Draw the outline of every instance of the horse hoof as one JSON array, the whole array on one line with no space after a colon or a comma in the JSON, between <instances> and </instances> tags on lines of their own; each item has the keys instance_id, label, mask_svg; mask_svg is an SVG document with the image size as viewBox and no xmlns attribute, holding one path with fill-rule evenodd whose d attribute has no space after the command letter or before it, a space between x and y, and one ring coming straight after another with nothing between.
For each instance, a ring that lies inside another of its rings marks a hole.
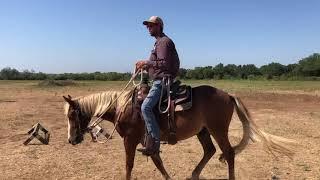
<instances>
[{"instance_id":1,"label":"horse hoof","mask_svg":"<svg viewBox=\"0 0 320 180\"><path fill-rule=\"evenodd\" d=\"M187 177L186 180L199 180L199 176L190 176L192 177Z\"/></svg>"},{"instance_id":2,"label":"horse hoof","mask_svg":"<svg viewBox=\"0 0 320 180\"><path fill-rule=\"evenodd\" d=\"M222 153L219 158L219 160L220 162L225 164L226 162L224 157Z\"/></svg>"}]
</instances>

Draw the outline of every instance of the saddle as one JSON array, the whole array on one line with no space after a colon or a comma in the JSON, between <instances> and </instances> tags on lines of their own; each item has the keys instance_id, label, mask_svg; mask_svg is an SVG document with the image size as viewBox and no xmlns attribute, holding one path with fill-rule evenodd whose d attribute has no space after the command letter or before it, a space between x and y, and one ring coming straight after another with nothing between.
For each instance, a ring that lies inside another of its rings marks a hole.
<instances>
[{"instance_id":1,"label":"saddle","mask_svg":"<svg viewBox=\"0 0 320 180\"><path fill-rule=\"evenodd\" d=\"M161 130L165 131L165 136L167 136L167 140L168 144L177 144L176 131L176 122L174 118L175 117L174 113L180 111L184 111L190 109L192 106L192 90L191 86L185 85L181 85L181 81L177 80L172 81L174 82L167 83L171 86L164 87L162 92L163 96L161 100L159 100L160 105L159 107L159 103L154 109L155 114L159 116L164 115L161 117L167 117L167 126L162 126L166 128ZM135 89L135 95L133 101L137 104L141 105L143 101L147 96L150 89L149 83L146 80L141 83L141 85ZM162 110L167 109L167 112ZM173 80L168 79L169 82ZM170 100L168 104L169 97ZM162 84L164 85L164 81ZM166 118L162 118L162 120ZM169 92L169 96L168 93L166 93ZM159 123L159 118L158 121Z\"/></svg>"},{"instance_id":2,"label":"saddle","mask_svg":"<svg viewBox=\"0 0 320 180\"><path fill-rule=\"evenodd\" d=\"M181 81L179 80L174 80L171 86L170 87L170 97L172 102L174 102L174 111L181 111L190 109L192 106L192 90L191 86L185 85L181 85ZM161 100L161 109L165 108L165 107L167 104L168 100L168 96L164 96ZM164 94L166 93L164 92L163 92Z\"/></svg>"}]
</instances>

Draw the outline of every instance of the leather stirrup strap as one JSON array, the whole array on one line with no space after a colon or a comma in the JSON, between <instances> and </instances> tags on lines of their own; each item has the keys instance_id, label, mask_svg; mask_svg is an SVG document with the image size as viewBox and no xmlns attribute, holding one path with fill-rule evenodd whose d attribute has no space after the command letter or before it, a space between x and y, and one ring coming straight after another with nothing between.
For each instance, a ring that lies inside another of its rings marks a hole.
<instances>
[{"instance_id":1,"label":"leather stirrup strap","mask_svg":"<svg viewBox=\"0 0 320 180\"><path fill-rule=\"evenodd\" d=\"M169 144L173 145L177 143L176 132L176 125L174 117L174 115L175 105L174 107L175 102L176 101L172 100L171 99L170 106L168 113L168 125L169 129L168 142Z\"/></svg>"}]
</instances>

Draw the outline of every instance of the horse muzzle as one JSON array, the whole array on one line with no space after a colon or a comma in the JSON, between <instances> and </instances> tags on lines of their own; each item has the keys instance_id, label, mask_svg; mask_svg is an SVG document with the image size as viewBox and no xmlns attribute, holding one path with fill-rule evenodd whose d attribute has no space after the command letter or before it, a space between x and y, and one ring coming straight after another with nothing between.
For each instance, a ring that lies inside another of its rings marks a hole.
<instances>
[{"instance_id":1,"label":"horse muzzle","mask_svg":"<svg viewBox=\"0 0 320 180\"><path fill-rule=\"evenodd\" d=\"M69 143L73 145L75 145L81 143L83 140L83 136L77 136L74 140L70 140L69 138Z\"/></svg>"}]
</instances>

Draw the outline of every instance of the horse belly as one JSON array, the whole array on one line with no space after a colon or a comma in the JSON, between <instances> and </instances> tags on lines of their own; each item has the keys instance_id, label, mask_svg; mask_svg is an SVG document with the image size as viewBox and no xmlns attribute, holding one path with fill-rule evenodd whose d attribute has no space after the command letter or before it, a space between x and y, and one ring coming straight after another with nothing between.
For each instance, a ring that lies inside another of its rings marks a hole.
<instances>
[{"instance_id":1,"label":"horse belly","mask_svg":"<svg viewBox=\"0 0 320 180\"><path fill-rule=\"evenodd\" d=\"M176 133L177 139L178 141L182 140L187 139L199 133L203 127L203 125L201 121L198 120L200 119L195 119L191 118L196 116L193 116L187 114L189 113L187 110L186 112L182 112L177 114L176 119L177 128Z\"/></svg>"}]
</instances>

